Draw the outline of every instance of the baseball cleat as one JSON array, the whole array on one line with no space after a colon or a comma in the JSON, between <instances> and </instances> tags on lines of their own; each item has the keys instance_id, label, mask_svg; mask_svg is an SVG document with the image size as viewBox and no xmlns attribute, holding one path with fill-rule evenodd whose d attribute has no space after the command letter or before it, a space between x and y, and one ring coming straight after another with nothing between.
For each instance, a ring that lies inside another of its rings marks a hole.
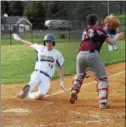
<instances>
[{"instance_id":1,"label":"baseball cleat","mask_svg":"<svg viewBox=\"0 0 126 127\"><path fill-rule=\"evenodd\" d=\"M69 101L70 103L74 104L77 99L77 93L74 89L71 94L70 100Z\"/></svg>"},{"instance_id":2,"label":"baseball cleat","mask_svg":"<svg viewBox=\"0 0 126 127\"><path fill-rule=\"evenodd\" d=\"M112 105L109 103L101 103L100 105L99 103L99 108L102 109L106 109L111 108Z\"/></svg>"},{"instance_id":3,"label":"baseball cleat","mask_svg":"<svg viewBox=\"0 0 126 127\"><path fill-rule=\"evenodd\" d=\"M23 99L26 98L27 95L30 88L30 86L29 85L25 85L22 90L18 96L19 97Z\"/></svg>"}]
</instances>

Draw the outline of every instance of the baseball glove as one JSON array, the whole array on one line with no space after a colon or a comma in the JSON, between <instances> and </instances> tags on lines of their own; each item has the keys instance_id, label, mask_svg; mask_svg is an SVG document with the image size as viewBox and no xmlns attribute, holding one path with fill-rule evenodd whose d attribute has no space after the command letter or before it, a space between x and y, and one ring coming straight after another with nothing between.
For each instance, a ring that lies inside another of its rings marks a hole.
<instances>
[{"instance_id":1,"label":"baseball glove","mask_svg":"<svg viewBox=\"0 0 126 127\"><path fill-rule=\"evenodd\" d=\"M110 28L113 27L111 28L116 28L120 27L120 22L118 18L112 14L108 16L104 19L104 25L106 25Z\"/></svg>"}]
</instances>

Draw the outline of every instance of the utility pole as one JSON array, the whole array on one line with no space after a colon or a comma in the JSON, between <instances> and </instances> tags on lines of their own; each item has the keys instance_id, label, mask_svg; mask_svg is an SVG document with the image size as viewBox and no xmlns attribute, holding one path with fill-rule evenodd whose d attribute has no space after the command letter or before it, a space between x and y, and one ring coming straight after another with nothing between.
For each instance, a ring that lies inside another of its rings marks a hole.
<instances>
[{"instance_id":1,"label":"utility pole","mask_svg":"<svg viewBox=\"0 0 126 127\"><path fill-rule=\"evenodd\" d=\"M107 12L109 16L110 13L110 4L109 0L107 2Z\"/></svg>"}]
</instances>

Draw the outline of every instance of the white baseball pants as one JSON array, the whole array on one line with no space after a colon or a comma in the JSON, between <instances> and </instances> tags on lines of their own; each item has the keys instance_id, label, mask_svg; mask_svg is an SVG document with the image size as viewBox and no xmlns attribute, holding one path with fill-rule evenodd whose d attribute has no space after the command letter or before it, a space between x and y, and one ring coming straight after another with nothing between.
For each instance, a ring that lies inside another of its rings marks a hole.
<instances>
[{"instance_id":1,"label":"white baseball pants","mask_svg":"<svg viewBox=\"0 0 126 127\"><path fill-rule=\"evenodd\" d=\"M30 80L28 84L30 85L30 90L29 90L27 98L31 99L35 99L41 95L45 96L47 93L50 87L50 78L43 74L38 71L34 71L31 75ZM38 91L37 92L33 92L33 91L35 87L38 87Z\"/></svg>"},{"instance_id":2,"label":"white baseball pants","mask_svg":"<svg viewBox=\"0 0 126 127\"><path fill-rule=\"evenodd\" d=\"M108 47L109 51L115 50L118 49L118 43L116 42L115 44L111 45L108 44ZM109 35L110 39L114 39L116 35Z\"/></svg>"}]
</instances>

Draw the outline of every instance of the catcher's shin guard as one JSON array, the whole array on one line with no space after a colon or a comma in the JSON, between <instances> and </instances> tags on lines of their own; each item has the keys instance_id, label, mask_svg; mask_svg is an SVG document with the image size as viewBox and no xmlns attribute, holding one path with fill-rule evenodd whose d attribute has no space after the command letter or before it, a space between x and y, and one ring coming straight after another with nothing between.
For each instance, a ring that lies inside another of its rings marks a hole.
<instances>
[{"instance_id":1,"label":"catcher's shin guard","mask_svg":"<svg viewBox=\"0 0 126 127\"><path fill-rule=\"evenodd\" d=\"M71 92L72 90L69 102L73 104L74 104L77 99L77 94L79 93L83 80L82 81L77 79L76 78L73 82L73 86Z\"/></svg>"},{"instance_id":2,"label":"catcher's shin guard","mask_svg":"<svg viewBox=\"0 0 126 127\"><path fill-rule=\"evenodd\" d=\"M103 78L105 79L99 79L98 86L97 86L99 98L99 102L100 104L105 103L107 103L108 99L108 83L107 78Z\"/></svg>"},{"instance_id":3,"label":"catcher's shin guard","mask_svg":"<svg viewBox=\"0 0 126 127\"><path fill-rule=\"evenodd\" d=\"M73 82L72 92L73 90L76 91L78 94L80 91L80 90L83 80L75 79Z\"/></svg>"},{"instance_id":4,"label":"catcher's shin guard","mask_svg":"<svg viewBox=\"0 0 126 127\"><path fill-rule=\"evenodd\" d=\"M78 94L80 91L80 89L84 79L84 77L88 78L90 76L86 74L88 73L82 73L80 74L75 75L74 79L72 83L73 87L72 85L72 91L75 90Z\"/></svg>"},{"instance_id":5,"label":"catcher's shin guard","mask_svg":"<svg viewBox=\"0 0 126 127\"><path fill-rule=\"evenodd\" d=\"M85 75L83 74L81 75L76 75L74 80L72 84L73 85L71 90L72 92L71 91L70 101L69 99L70 103L72 103L73 105L73 102L74 104L77 99L77 95L80 91L81 86L83 82L83 80L86 75L85 73Z\"/></svg>"}]
</instances>

